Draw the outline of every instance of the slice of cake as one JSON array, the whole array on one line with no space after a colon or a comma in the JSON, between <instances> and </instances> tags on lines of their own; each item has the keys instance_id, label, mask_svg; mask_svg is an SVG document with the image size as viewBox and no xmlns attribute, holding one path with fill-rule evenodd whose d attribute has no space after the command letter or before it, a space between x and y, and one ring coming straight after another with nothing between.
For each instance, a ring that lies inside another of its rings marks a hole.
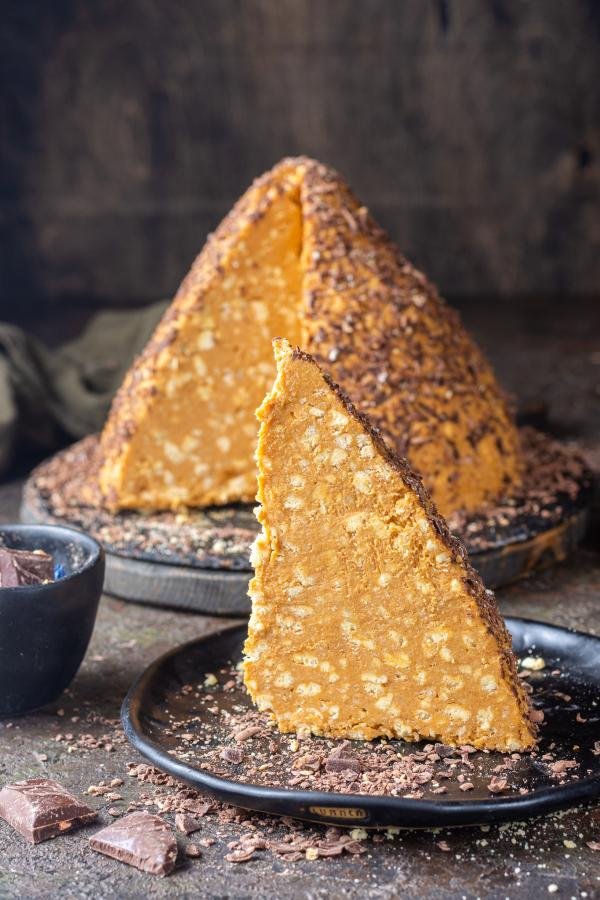
<instances>
[{"instance_id":1,"label":"slice of cake","mask_svg":"<svg viewBox=\"0 0 600 900\"><path fill-rule=\"evenodd\" d=\"M413 741L422 738L503 751L523 750L535 746L536 728L530 719L528 699L518 678L510 639L493 599L467 561L463 546L451 536L418 479L310 356L276 340L277 379L257 413L260 423L258 450L258 518L263 528L252 551L255 576L250 585L252 612L245 649L244 674L246 686L259 709L270 711L281 731L305 731L338 738L370 739L384 735Z\"/></svg>"},{"instance_id":2,"label":"slice of cake","mask_svg":"<svg viewBox=\"0 0 600 900\"><path fill-rule=\"evenodd\" d=\"M101 488L108 508L171 508L252 500L255 492L255 411L274 376L270 339L280 335L309 351L381 430L387 442L420 472L441 511L470 510L498 497L521 479L518 434L503 395L486 360L432 285L403 258L336 172L308 158L285 159L248 190L203 249L143 354L134 364L116 398L102 437Z\"/></svg>"}]
</instances>

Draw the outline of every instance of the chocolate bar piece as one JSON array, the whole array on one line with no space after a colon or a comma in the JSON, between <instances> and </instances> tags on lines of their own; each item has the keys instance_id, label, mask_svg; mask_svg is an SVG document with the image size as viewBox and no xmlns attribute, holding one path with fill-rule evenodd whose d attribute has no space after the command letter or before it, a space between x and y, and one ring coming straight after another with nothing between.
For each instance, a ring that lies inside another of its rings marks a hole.
<instances>
[{"instance_id":1,"label":"chocolate bar piece","mask_svg":"<svg viewBox=\"0 0 600 900\"><path fill-rule=\"evenodd\" d=\"M0 546L0 587L4 588L38 584L54 581L54 562L52 556L39 549L34 551L18 550Z\"/></svg>"},{"instance_id":2,"label":"chocolate bar piece","mask_svg":"<svg viewBox=\"0 0 600 900\"><path fill-rule=\"evenodd\" d=\"M173 871L177 854L177 845L172 830L159 816L144 812L134 812L111 824L90 838L90 847L99 852L152 874L167 875Z\"/></svg>"},{"instance_id":3,"label":"chocolate bar piece","mask_svg":"<svg viewBox=\"0 0 600 900\"><path fill-rule=\"evenodd\" d=\"M66 790L55 781L41 778L22 781L4 786L0 792L0 816L26 839L32 843L38 843L76 829L96 819L97 813Z\"/></svg>"}]
</instances>

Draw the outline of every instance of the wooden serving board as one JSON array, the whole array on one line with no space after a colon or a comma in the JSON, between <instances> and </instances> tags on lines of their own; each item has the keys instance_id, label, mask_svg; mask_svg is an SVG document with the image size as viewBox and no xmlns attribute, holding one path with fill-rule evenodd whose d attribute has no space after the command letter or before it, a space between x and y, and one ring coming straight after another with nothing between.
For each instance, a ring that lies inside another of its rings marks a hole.
<instances>
[{"instance_id":1,"label":"wooden serving board","mask_svg":"<svg viewBox=\"0 0 600 900\"><path fill-rule=\"evenodd\" d=\"M208 614L243 615L249 614L248 581L250 577L249 550L258 528L251 506L243 505L186 511L150 513L124 512L114 515L101 508L95 491L98 443L94 435L67 448L34 469L24 488L20 519L29 523L61 523L77 527L91 534L104 545L107 557L105 592L126 600L179 608ZM455 516L448 524L466 543L471 561L488 587L495 588L567 558L586 530L591 486L590 476L579 457L539 433L526 430L523 436L530 478L526 490L479 516Z\"/></svg>"}]
</instances>

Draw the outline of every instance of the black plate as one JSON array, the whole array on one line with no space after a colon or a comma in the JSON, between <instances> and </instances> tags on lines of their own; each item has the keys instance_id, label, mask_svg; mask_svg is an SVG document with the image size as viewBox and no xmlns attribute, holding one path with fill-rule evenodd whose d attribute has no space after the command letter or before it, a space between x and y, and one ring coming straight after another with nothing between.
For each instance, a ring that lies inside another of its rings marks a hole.
<instances>
[{"instance_id":1,"label":"black plate","mask_svg":"<svg viewBox=\"0 0 600 900\"><path fill-rule=\"evenodd\" d=\"M448 793L442 796L425 793L423 799L303 790L283 786L273 787L243 782L243 772L225 779L218 764L200 766L201 759L189 762L195 733L208 743L208 749L221 746L229 731L221 725L220 709L250 709L252 704L242 688L222 692L218 684L209 710L195 690L183 686L202 684L206 673L216 674L221 683L231 679L226 667L239 661L247 627L239 625L188 643L161 657L146 670L129 691L122 708L122 721L127 739L155 765L206 794L243 808L323 823L381 826L425 827L476 824L518 819L594 798L600 794L600 756L593 751L600 734L600 638L534 621L507 619L516 654L521 657L533 653L544 658L547 667L530 675L537 696L536 705L546 712L537 756L524 755L516 764L511 777L514 786L501 796L492 796L487 789L493 770L505 757L497 753L476 753L469 756L475 765L468 775L475 788L467 794L460 791L456 782L448 783ZM577 775L562 785L551 778L542 755L551 750L554 759L577 759ZM290 737L272 733L266 738L258 736L251 741L255 752L266 751L270 740L278 744L277 753L288 753L289 765L282 768L292 774L293 753L289 749ZM419 745L391 742L400 754L413 753ZM187 745L176 734L185 731ZM520 785L529 789L527 794L519 794ZM553 696L557 690L563 699Z\"/></svg>"}]
</instances>

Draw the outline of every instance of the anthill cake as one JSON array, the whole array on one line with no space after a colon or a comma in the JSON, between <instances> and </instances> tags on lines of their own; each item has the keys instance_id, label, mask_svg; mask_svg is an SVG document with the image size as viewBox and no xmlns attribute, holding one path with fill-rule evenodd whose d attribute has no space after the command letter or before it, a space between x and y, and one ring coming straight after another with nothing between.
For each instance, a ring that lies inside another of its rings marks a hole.
<instances>
[{"instance_id":1,"label":"anthill cake","mask_svg":"<svg viewBox=\"0 0 600 900\"><path fill-rule=\"evenodd\" d=\"M462 545L450 535L419 480L308 354L276 341L277 379L258 411L260 426L258 449L258 518L263 527L253 549L254 577L250 584L252 611L245 649L244 680L258 708L271 713L281 731L309 732L336 738L370 739L381 736L415 740L423 738L504 751L526 750L535 744L536 729L530 718L528 701L517 675L510 639L492 597L468 563Z\"/></svg>"},{"instance_id":2,"label":"anthill cake","mask_svg":"<svg viewBox=\"0 0 600 900\"><path fill-rule=\"evenodd\" d=\"M254 411L274 378L270 339L280 335L307 350L381 430L387 442L420 472L442 513L475 509L520 482L518 435L504 397L486 360L431 283L408 263L335 171L307 158L285 159L253 184L205 245L148 345L129 372L117 396L102 436L101 488L108 508L172 508L253 500L255 490L254 450L256 435Z\"/></svg>"}]
</instances>

